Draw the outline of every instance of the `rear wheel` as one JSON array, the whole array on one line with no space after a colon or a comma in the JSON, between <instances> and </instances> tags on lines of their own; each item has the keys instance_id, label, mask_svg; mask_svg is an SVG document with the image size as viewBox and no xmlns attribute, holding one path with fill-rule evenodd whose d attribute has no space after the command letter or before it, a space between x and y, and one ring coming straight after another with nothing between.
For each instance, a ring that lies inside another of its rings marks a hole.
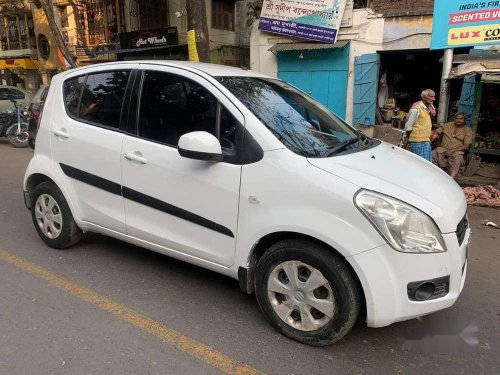
<instances>
[{"instance_id":1,"label":"rear wheel","mask_svg":"<svg viewBox=\"0 0 500 375\"><path fill-rule=\"evenodd\" d=\"M32 220L39 235L48 246L58 249L62 249L67 248L78 242L81 237L81 231L77 226L74 220L68 205L60 189L52 182L47 181L42 183L35 188L32 194L31 199L32 204L31 209Z\"/></svg>"},{"instance_id":2,"label":"rear wheel","mask_svg":"<svg viewBox=\"0 0 500 375\"><path fill-rule=\"evenodd\" d=\"M263 255L257 266L256 287L256 294L260 307L276 330L285 335L304 344L319 346L331 344L339 340L349 332L357 320L360 310L360 294L357 283L350 270L340 258L324 247L311 242L300 240L285 240L275 244Z\"/></svg>"},{"instance_id":3,"label":"rear wheel","mask_svg":"<svg viewBox=\"0 0 500 375\"><path fill-rule=\"evenodd\" d=\"M23 148L28 146L29 135L28 130L28 124L22 123L19 130L17 125L13 126L6 135L8 141L13 147L18 148Z\"/></svg>"}]
</instances>

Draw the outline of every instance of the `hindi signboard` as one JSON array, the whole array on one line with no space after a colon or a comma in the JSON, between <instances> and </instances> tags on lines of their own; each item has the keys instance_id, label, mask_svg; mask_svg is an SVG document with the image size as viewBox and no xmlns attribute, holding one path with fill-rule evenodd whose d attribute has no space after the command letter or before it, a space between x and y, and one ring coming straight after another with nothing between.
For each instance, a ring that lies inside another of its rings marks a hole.
<instances>
[{"instance_id":1,"label":"hindi signboard","mask_svg":"<svg viewBox=\"0 0 500 375\"><path fill-rule=\"evenodd\" d=\"M329 43L335 43L343 15L347 0L296 0L280 1L264 0L258 28L261 30L285 35L295 37Z\"/></svg>"},{"instance_id":2,"label":"hindi signboard","mask_svg":"<svg viewBox=\"0 0 500 375\"><path fill-rule=\"evenodd\" d=\"M435 0L434 6L433 27L431 45L431 49L442 49L496 44L500 44L500 0Z\"/></svg>"}]
</instances>

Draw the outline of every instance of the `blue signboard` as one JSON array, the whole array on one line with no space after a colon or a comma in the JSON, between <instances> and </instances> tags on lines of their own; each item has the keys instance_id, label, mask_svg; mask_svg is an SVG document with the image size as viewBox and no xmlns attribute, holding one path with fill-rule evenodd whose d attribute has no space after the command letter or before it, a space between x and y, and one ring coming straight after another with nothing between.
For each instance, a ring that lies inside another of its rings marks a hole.
<instances>
[{"instance_id":1,"label":"blue signboard","mask_svg":"<svg viewBox=\"0 0 500 375\"><path fill-rule=\"evenodd\" d=\"M339 28L340 27L347 0L281 0L277 1L269 0L264 0L263 4L258 28L261 30L306 39L329 43L333 43L336 41Z\"/></svg>"},{"instance_id":2,"label":"blue signboard","mask_svg":"<svg viewBox=\"0 0 500 375\"><path fill-rule=\"evenodd\" d=\"M431 49L441 49L487 45L500 44L500 0L435 0L434 4L433 28L431 45Z\"/></svg>"}]
</instances>

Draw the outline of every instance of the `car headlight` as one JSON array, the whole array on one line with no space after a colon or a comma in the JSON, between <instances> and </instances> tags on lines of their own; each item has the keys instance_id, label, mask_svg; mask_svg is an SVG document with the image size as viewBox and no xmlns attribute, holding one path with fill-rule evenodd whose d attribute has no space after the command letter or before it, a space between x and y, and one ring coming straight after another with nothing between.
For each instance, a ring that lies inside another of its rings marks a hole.
<instances>
[{"instance_id":1,"label":"car headlight","mask_svg":"<svg viewBox=\"0 0 500 375\"><path fill-rule=\"evenodd\" d=\"M371 191L362 190L355 196L355 204L394 249L401 252L412 253L434 253L445 252L446 248L441 234L435 223L429 216L417 209L396 199Z\"/></svg>"}]
</instances>

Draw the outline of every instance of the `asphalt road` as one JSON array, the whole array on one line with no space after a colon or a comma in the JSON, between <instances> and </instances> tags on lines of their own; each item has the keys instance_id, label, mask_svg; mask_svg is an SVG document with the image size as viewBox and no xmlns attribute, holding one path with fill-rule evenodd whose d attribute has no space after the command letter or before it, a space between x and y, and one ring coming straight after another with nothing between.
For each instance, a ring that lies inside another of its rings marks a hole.
<instances>
[{"instance_id":1,"label":"asphalt road","mask_svg":"<svg viewBox=\"0 0 500 375\"><path fill-rule=\"evenodd\" d=\"M32 153L31 149L14 149L0 138L0 374L206 374L226 372L244 373L297 374L499 374L500 364L500 231L480 225L480 219L490 219L500 224L500 210L471 207L469 215L474 229L466 284L459 301L451 308L417 320L399 323L385 328L369 329L360 322L347 337L330 347L318 348L304 346L277 334L264 320L254 297L241 294L236 281L167 257L100 235L87 235L76 247L63 251L50 249L39 239L22 199L22 178Z\"/></svg>"}]
</instances>

